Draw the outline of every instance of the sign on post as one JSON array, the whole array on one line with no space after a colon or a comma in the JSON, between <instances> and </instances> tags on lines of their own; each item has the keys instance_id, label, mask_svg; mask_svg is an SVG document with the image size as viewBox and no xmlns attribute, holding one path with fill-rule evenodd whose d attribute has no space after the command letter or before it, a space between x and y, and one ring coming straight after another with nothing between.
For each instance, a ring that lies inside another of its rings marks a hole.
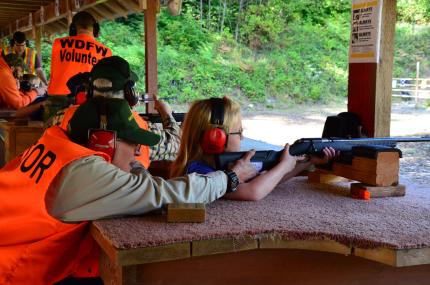
<instances>
[{"instance_id":1,"label":"sign on post","mask_svg":"<svg viewBox=\"0 0 430 285\"><path fill-rule=\"evenodd\" d=\"M382 4L383 0L353 0L352 7L351 28L351 32L349 56L349 63L378 62L380 45L381 18Z\"/></svg>"}]
</instances>

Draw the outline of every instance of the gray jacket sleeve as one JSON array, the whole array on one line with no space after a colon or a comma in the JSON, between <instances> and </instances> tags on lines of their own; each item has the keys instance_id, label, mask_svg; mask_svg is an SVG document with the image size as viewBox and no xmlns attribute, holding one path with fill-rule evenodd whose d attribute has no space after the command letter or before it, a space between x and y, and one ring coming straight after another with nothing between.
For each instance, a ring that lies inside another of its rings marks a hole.
<instances>
[{"instance_id":1,"label":"gray jacket sleeve","mask_svg":"<svg viewBox=\"0 0 430 285\"><path fill-rule=\"evenodd\" d=\"M48 213L58 219L68 222L91 220L128 215L139 215L157 209L168 203L180 202L185 203L209 203L223 196L227 187L227 177L221 170L207 175L193 174L168 180L152 176L145 171L139 175L131 174L123 171L98 156L90 156L75 161L61 170L49 187L45 200Z\"/></svg>"}]
</instances>

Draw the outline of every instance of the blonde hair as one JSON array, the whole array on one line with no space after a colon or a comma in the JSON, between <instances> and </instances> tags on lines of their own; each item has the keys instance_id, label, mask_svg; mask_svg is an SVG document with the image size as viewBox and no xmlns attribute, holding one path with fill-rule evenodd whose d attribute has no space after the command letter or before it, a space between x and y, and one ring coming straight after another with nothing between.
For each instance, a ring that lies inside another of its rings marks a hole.
<instances>
[{"instance_id":1,"label":"blonde hair","mask_svg":"<svg viewBox=\"0 0 430 285\"><path fill-rule=\"evenodd\" d=\"M211 99L206 99L193 102L188 112L182 125L182 130L180 148L176 159L173 163L171 171L171 177L181 176L185 174L188 163L195 160L202 160L204 155L200 142L205 131L213 127L211 123L211 118L212 106ZM224 107L224 118L223 127L227 134L235 125L236 127L241 121L240 105L238 104L227 97L223 97Z\"/></svg>"}]
</instances>

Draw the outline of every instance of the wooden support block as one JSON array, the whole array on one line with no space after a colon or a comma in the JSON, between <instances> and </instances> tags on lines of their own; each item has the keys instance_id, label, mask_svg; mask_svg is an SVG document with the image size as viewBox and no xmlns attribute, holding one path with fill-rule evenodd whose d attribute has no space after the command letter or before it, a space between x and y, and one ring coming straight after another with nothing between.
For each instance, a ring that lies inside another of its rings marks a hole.
<instances>
[{"instance_id":1,"label":"wooden support block","mask_svg":"<svg viewBox=\"0 0 430 285\"><path fill-rule=\"evenodd\" d=\"M329 172L325 170L316 169L315 171L309 171L308 174L308 182L311 183L333 183L347 181L350 179L335 175L331 172Z\"/></svg>"},{"instance_id":2,"label":"wooden support block","mask_svg":"<svg viewBox=\"0 0 430 285\"><path fill-rule=\"evenodd\" d=\"M362 182L369 185L380 186L390 186L398 183L399 175L398 177L398 172L394 171L389 171L386 173L376 173L368 172L364 169L356 169L350 165L339 163L333 163L333 174L337 175L357 181Z\"/></svg>"},{"instance_id":3,"label":"wooden support block","mask_svg":"<svg viewBox=\"0 0 430 285\"><path fill-rule=\"evenodd\" d=\"M405 194L406 188L405 186L400 184L395 186L372 186L361 183L352 183L350 187L351 195L356 192L362 190L367 191L370 193L370 197L372 198L387 197L393 197L404 196Z\"/></svg>"},{"instance_id":4,"label":"wooden support block","mask_svg":"<svg viewBox=\"0 0 430 285\"><path fill-rule=\"evenodd\" d=\"M377 158L375 159L363 157L354 157L352 161L352 167L359 171L378 174L384 175L388 173L398 173L399 169L399 152L382 152L377 154Z\"/></svg>"},{"instance_id":5,"label":"wooden support block","mask_svg":"<svg viewBox=\"0 0 430 285\"><path fill-rule=\"evenodd\" d=\"M181 222L186 223L190 222L203 223L205 222L205 204L201 203L176 203L172 204L168 204L167 209L167 222Z\"/></svg>"}]
</instances>

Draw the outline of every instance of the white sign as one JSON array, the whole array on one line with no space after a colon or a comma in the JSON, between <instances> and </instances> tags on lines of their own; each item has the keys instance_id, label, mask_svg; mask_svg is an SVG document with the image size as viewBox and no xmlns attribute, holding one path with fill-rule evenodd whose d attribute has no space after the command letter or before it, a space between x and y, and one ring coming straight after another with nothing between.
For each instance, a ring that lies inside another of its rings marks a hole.
<instances>
[{"instance_id":1,"label":"white sign","mask_svg":"<svg viewBox=\"0 0 430 285\"><path fill-rule=\"evenodd\" d=\"M349 63L366 62L378 62L380 45L381 23L382 0L353 0L352 7L351 28L351 32L349 56Z\"/></svg>"}]
</instances>

